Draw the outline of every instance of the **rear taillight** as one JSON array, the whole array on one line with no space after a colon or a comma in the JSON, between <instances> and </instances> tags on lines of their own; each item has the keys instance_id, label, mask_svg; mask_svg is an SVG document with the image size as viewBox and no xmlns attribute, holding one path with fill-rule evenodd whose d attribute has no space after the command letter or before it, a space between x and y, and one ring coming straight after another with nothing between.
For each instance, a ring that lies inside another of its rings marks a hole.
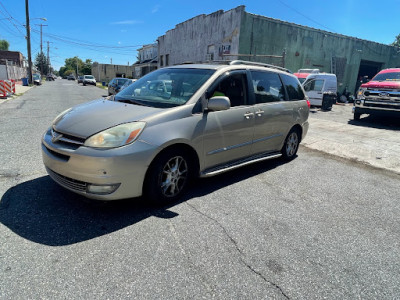
<instances>
[{"instance_id":1,"label":"rear taillight","mask_svg":"<svg viewBox=\"0 0 400 300\"><path fill-rule=\"evenodd\" d=\"M310 106L310 101L307 99L306 99L308 107L309 109L311 105Z\"/></svg>"}]
</instances>

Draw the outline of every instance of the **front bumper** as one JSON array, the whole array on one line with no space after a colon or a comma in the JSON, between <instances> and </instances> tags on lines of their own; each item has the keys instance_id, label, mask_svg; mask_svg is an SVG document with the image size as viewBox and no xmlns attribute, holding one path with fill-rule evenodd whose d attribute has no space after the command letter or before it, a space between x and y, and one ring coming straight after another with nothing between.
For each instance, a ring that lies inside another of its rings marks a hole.
<instances>
[{"instance_id":1,"label":"front bumper","mask_svg":"<svg viewBox=\"0 0 400 300\"><path fill-rule=\"evenodd\" d=\"M83 84L87 84L96 85L96 82L94 81L83 81Z\"/></svg>"},{"instance_id":2,"label":"front bumper","mask_svg":"<svg viewBox=\"0 0 400 300\"><path fill-rule=\"evenodd\" d=\"M82 146L78 147L72 147L61 142L52 143L50 129L43 135L42 142L42 155L43 161L48 173L52 179L65 188L88 198L103 200L113 200L137 197L142 195L143 182L149 165L158 151L157 147L150 145L139 140L130 145L118 148L110 149L95 149ZM89 191L89 185L104 186L112 185L118 188L110 194L94 194Z\"/></svg>"},{"instance_id":3,"label":"front bumper","mask_svg":"<svg viewBox=\"0 0 400 300\"><path fill-rule=\"evenodd\" d=\"M353 110L352 108L353 113L365 114L384 115L393 115L400 116L400 101L385 101L378 99L356 99L354 103Z\"/></svg>"}]
</instances>

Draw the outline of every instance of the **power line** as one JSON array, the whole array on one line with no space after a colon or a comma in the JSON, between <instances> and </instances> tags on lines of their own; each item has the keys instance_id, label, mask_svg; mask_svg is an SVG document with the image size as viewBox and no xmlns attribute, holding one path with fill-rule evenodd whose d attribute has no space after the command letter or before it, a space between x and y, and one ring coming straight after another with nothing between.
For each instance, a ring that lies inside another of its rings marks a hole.
<instances>
[{"instance_id":1,"label":"power line","mask_svg":"<svg viewBox=\"0 0 400 300\"><path fill-rule=\"evenodd\" d=\"M127 56L131 56L133 55L131 51L135 49L129 49L121 47L112 46L108 46L92 44L76 42L72 40L68 40L64 39L52 34L44 33L43 34L43 35L64 43L82 47L86 48L90 50L102 53L110 53ZM36 33L40 33L41 32L34 29L31 30ZM142 46L142 45L138 46L127 46L130 47L134 47L138 48ZM106 49L111 49L110 48L115 50L113 51L108 50Z\"/></svg>"},{"instance_id":2,"label":"power line","mask_svg":"<svg viewBox=\"0 0 400 300\"><path fill-rule=\"evenodd\" d=\"M0 14L1 13L5 16L9 15L8 16L6 19L23 35L24 35L18 27L12 20L14 20L18 22L16 19L15 20L11 14L10 14L2 3L3 2L0 2L0 6L3 8L6 13L4 13L4 12L0 10Z\"/></svg>"},{"instance_id":3,"label":"power line","mask_svg":"<svg viewBox=\"0 0 400 300\"><path fill-rule=\"evenodd\" d=\"M300 15L311 21L320 26L334 33L336 33L336 31L320 23L305 15L299 11L292 7L280 0L278 0L279 2L288 8L294 11Z\"/></svg>"}]
</instances>

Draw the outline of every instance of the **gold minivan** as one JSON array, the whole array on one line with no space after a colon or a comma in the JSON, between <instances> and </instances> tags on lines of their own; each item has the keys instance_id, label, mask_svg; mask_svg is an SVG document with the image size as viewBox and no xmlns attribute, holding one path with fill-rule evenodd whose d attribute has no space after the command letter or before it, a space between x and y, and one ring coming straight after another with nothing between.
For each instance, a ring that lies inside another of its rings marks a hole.
<instances>
[{"instance_id":1,"label":"gold minivan","mask_svg":"<svg viewBox=\"0 0 400 300\"><path fill-rule=\"evenodd\" d=\"M158 69L141 78L110 99L99 99L73 107L57 116L42 138L42 152L44 165L52 179L65 188L89 198L104 200L131 198L143 195L150 200L160 203L177 199L187 188L190 181L197 176L204 177L216 175L248 164L280 157L286 160L295 158L300 142L308 131L309 102L298 79L286 69L263 64L241 61L232 61L225 64L188 64Z\"/></svg>"}]
</instances>

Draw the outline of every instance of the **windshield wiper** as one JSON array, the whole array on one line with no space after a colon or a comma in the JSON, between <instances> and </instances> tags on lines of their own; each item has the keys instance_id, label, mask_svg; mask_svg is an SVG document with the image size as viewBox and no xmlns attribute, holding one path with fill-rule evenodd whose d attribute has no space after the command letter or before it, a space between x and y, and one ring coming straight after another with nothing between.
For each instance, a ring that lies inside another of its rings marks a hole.
<instances>
[{"instance_id":1,"label":"windshield wiper","mask_svg":"<svg viewBox=\"0 0 400 300\"><path fill-rule=\"evenodd\" d=\"M148 106L146 105L141 102L131 99L118 99L115 101L125 103L129 103L142 106Z\"/></svg>"}]
</instances>

